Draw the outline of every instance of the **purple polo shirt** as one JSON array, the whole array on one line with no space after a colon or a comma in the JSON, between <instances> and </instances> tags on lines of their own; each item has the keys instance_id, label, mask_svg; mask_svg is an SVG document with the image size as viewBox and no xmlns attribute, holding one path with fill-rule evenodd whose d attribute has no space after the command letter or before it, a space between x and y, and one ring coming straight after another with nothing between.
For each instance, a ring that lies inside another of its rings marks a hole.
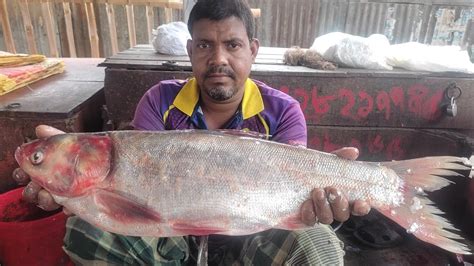
<instances>
[{"instance_id":1,"label":"purple polo shirt","mask_svg":"<svg viewBox=\"0 0 474 266\"><path fill-rule=\"evenodd\" d=\"M294 98L259 81L247 79L244 90L244 95L239 109L224 128L229 129L248 130L261 133L271 140L294 145L307 145L307 135L306 122L299 104ZM199 104L199 90L195 78L188 80L172 80L162 81L147 91L138 104L132 124L135 129L144 130L171 130L194 129L207 129L206 123Z\"/></svg>"}]
</instances>

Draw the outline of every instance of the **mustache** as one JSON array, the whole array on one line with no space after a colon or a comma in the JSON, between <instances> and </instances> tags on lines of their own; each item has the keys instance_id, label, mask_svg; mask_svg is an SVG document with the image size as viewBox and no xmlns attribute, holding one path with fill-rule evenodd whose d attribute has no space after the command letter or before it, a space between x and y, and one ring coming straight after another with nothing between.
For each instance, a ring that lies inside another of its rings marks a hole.
<instances>
[{"instance_id":1,"label":"mustache","mask_svg":"<svg viewBox=\"0 0 474 266\"><path fill-rule=\"evenodd\" d=\"M230 69L224 66L212 66L205 72L205 76L206 78L213 74L225 74L230 77L230 78L235 79L235 73Z\"/></svg>"}]
</instances>

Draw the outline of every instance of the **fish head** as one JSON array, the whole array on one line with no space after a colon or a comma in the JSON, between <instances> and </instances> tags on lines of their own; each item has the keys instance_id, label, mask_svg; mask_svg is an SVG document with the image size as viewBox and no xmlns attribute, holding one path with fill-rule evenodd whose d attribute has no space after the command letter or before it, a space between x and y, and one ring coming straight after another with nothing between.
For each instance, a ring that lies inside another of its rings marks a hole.
<instances>
[{"instance_id":1,"label":"fish head","mask_svg":"<svg viewBox=\"0 0 474 266\"><path fill-rule=\"evenodd\" d=\"M83 195L89 190L105 180L108 175L111 168L112 148L112 141L108 135L104 134L60 134L48 138L40 139L24 144L17 148L15 154L15 158L21 169L27 173L32 179L52 194L62 196L71 197Z\"/></svg>"}]
</instances>

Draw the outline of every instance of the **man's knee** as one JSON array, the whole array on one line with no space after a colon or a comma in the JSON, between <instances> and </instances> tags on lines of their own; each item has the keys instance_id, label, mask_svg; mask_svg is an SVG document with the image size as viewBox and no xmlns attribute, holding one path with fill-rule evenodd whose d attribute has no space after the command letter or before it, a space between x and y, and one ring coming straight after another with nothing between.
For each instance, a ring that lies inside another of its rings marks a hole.
<instances>
[{"instance_id":1,"label":"man's knee","mask_svg":"<svg viewBox=\"0 0 474 266\"><path fill-rule=\"evenodd\" d=\"M295 242L288 255L287 263L291 265L313 264L322 265L320 264L342 265L344 256L343 243L337 237L333 230L329 226L321 225L308 230L300 231L295 231L291 233L295 239Z\"/></svg>"},{"instance_id":2,"label":"man's knee","mask_svg":"<svg viewBox=\"0 0 474 266\"><path fill-rule=\"evenodd\" d=\"M169 265L179 265L191 259L188 240L182 237L170 238L135 237L131 236L126 236L105 232L76 217L70 217L67 222L66 227L66 234L64 240L64 250L70 256L72 260L78 264L101 264L98 262L106 262L109 264L131 264L152 265L158 263L165 263Z\"/></svg>"}]
</instances>

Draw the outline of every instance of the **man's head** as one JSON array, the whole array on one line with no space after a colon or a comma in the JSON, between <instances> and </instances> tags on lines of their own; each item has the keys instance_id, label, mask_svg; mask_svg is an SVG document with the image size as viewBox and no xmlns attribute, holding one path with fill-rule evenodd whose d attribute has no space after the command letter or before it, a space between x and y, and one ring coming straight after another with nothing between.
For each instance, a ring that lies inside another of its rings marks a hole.
<instances>
[{"instance_id":1,"label":"man's head","mask_svg":"<svg viewBox=\"0 0 474 266\"><path fill-rule=\"evenodd\" d=\"M192 9L188 22L188 28L192 37L188 42L187 48L193 68L193 72L201 91L201 97L217 103L225 103L234 100L240 100L243 94L244 85L250 73L251 66L257 54L259 46L258 40L254 39L254 20L250 9L245 0L199 0Z\"/></svg>"},{"instance_id":2,"label":"man's head","mask_svg":"<svg viewBox=\"0 0 474 266\"><path fill-rule=\"evenodd\" d=\"M191 35L193 34L193 26L196 21L203 19L208 19L214 21L219 21L233 16L241 20L244 24L249 40L254 39L255 24L253 16L251 12L250 8L245 0L198 0L194 6L190 14L188 21L188 29Z\"/></svg>"}]
</instances>

